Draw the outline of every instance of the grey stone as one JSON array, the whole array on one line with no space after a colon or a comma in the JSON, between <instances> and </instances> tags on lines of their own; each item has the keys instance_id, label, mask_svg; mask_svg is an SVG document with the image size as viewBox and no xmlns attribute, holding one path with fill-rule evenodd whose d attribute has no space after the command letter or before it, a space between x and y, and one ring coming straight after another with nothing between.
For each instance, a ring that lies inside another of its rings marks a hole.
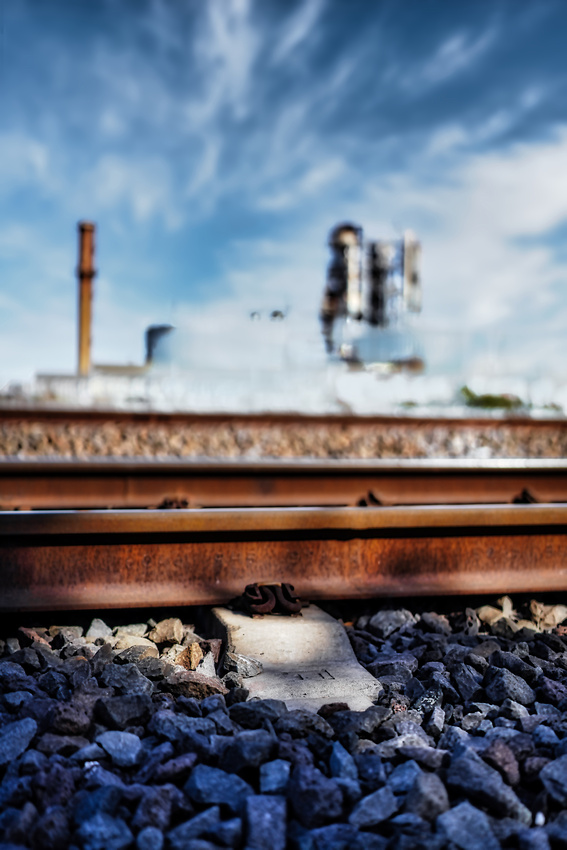
<instances>
[{"instance_id":1,"label":"grey stone","mask_svg":"<svg viewBox=\"0 0 567 850\"><path fill-rule=\"evenodd\" d=\"M224 805L235 814L239 814L243 808L247 797L253 795L254 791L249 784L239 777L233 774L229 774L222 770L199 763L193 770L184 788L189 797L195 802L202 805Z\"/></svg>"},{"instance_id":2,"label":"grey stone","mask_svg":"<svg viewBox=\"0 0 567 850\"><path fill-rule=\"evenodd\" d=\"M436 738L443 732L445 721L445 712L441 707L435 706L432 711L428 721L424 727L426 733Z\"/></svg>"},{"instance_id":3,"label":"grey stone","mask_svg":"<svg viewBox=\"0 0 567 850\"><path fill-rule=\"evenodd\" d=\"M343 746L338 742L334 742L329 762L330 771L332 776L347 779L358 780L358 770L355 762L353 758Z\"/></svg>"},{"instance_id":4,"label":"grey stone","mask_svg":"<svg viewBox=\"0 0 567 850\"><path fill-rule=\"evenodd\" d=\"M99 639L104 640L112 636L112 629L106 625L106 624L101 618L94 618L91 623L85 636L87 641L94 642Z\"/></svg>"},{"instance_id":5,"label":"grey stone","mask_svg":"<svg viewBox=\"0 0 567 850\"><path fill-rule=\"evenodd\" d=\"M36 721L26 716L24 719L15 721L7 724L0 729L0 765L6 764L11 762L25 752L31 742L37 733L37 725Z\"/></svg>"},{"instance_id":6,"label":"grey stone","mask_svg":"<svg viewBox=\"0 0 567 850\"><path fill-rule=\"evenodd\" d=\"M288 788L288 796L297 820L308 829L315 828L341 816L342 810L343 794L336 782L326 777L316 768L306 765L300 765L294 769Z\"/></svg>"},{"instance_id":7,"label":"grey stone","mask_svg":"<svg viewBox=\"0 0 567 850\"><path fill-rule=\"evenodd\" d=\"M125 730L127 726L145 724L151 716L153 708L151 697L143 692L113 697L105 697L98 700L96 704L96 712L99 719L107 725L116 729Z\"/></svg>"},{"instance_id":8,"label":"grey stone","mask_svg":"<svg viewBox=\"0 0 567 850\"><path fill-rule=\"evenodd\" d=\"M200 706L201 711L204 716L219 712L228 713L228 711L224 696L221 694L214 694L207 697L201 701Z\"/></svg>"},{"instance_id":9,"label":"grey stone","mask_svg":"<svg viewBox=\"0 0 567 850\"><path fill-rule=\"evenodd\" d=\"M520 718L529 716L529 711L525 706L509 698L503 701L501 709L501 714L504 716L514 720L519 720Z\"/></svg>"},{"instance_id":10,"label":"grey stone","mask_svg":"<svg viewBox=\"0 0 567 850\"><path fill-rule=\"evenodd\" d=\"M153 733L174 743L182 741L186 737L197 732L207 735L215 734L216 730L214 722L208 718L196 717L190 717L184 714L179 714L167 709L156 712L148 725L148 730Z\"/></svg>"},{"instance_id":11,"label":"grey stone","mask_svg":"<svg viewBox=\"0 0 567 850\"><path fill-rule=\"evenodd\" d=\"M171 759L156 767L154 775L154 782L177 782L184 781L197 762L198 756L194 753L185 753L175 758ZM168 741L164 746L171 746Z\"/></svg>"},{"instance_id":12,"label":"grey stone","mask_svg":"<svg viewBox=\"0 0 567 850\"><path fill-rule=\"evenodd\" d=\"M388 637L394 632L406 625L415 623L416 619L410 611L403 609L397 610L386 610L380 611L371 618L367 627L369 631L383 639Z\"/></svg>"},{"instance_id":13,"label":"grey stone","mask_svg":"<svg viewBox=\"0 0 567 850\"><path fill-rule=\"evenodd\" d=\"M287 802L284 796L265 795L250 796L246 801L247 835L247 850L265 850L268 843L270 850L286 850L286 825Z\"/></svg>"},{"instance_id":14,"label":"grey stone","mask_svg":"<svg viewBox=\"0 0 567 850\"><path fill-rule=\"evenodd\" d=\"M169 827L170 823L172 807L172 797L167 788L156 788L148 787L145 792L140 801L133 819L132 820L132 827L137 830L141 830L147 827L155 827L162 831L166 831Z\"/></svg>"},{"instance_id":15,"label":"grey stone","mask_svg":"<svg viewBox=\"0 0 567 850\"><path fill-rule=\"evenodd\" d=\"M446 788L437 774L433 773L421 773L416 779L406 798L405 806L406 811L417 815L425 820L433 820L449 808L449 800Z\"/></svg>"},{"instance_id":16,"label":"grey stone","mask_svg":"<svg viewBox=\"0 0 567 850\"><path fill-rule=\"evenodd\" d=\"M422 770L415 761L411 760L396 767L392 772L388 779L388 786L396 794L408 793L413 786L418 776L422 775Z\"/></svg>"},{"instance_id":17,"label":"grey stone","mask_svg":"<svg viewBox=\"0 0 567 850\"><path fill-rule=\"evenodd\" d=\"M57 807L53 807L41 815L34 825L32 832L32 846L46 850L60 850L69 846L70 842L70 831L69 820L63 808Z\"/></svg>"},{"instance_id":18,"label":"grey stone","mask_svg":"<svg viewBox=\"0 0 567 850\"><path fill-rule=\"evenodd\" d=\"M114 818L106 814L99 814L82 823L77 832L84 850L122 850L133 843L133 835L124 821L120 818Z\"/></svg>"},{"instance_id":19,"label":"grey stone","mask_svg":"<svg viewBox=\"0 0 567 850\"><path fill-rule=\"evenodd\" d=\"M122 799L122 793L121 789L114 786L103 786L91 791L80 791L73 800L73 808L72 812L73 818L76 824L80 824L89 820L96 815L101 814L114 815Z\"/></svg>"},{"instance_id":20,"label":"grey stone","mask_svg":"<svg viewBox=\"0 0 567 850\"><path fill-rule=\"evenodd\" d=\"M256 767L270 760L276 747L276 741L271 733L265 730L260 729L256 730L246 730L237 735L227 746L220 760L219 766L224 770L230 773L236 773L246 767Z\"/></svg>"},{"instance_id":21,"label":"grey stone","mask_svg":"<svg viewBox=\"0 0 567 850\"><path fill-rule=\"evenodd\" d=\"M535 694L532 688L520 677L505 668L492 668L494 672L488 684L485 684L485 691L490 701L498 704L503 703L505 699L510 699L523 705L531 705L535 700Z\"/></svg>"},{"instance_id":22,"label":"grey stone","mask_svg":"<svg viewBox=\"0 0 567 850\"><path fill-rule=\"evenodd\" d=\"M105 758L107 754L97 743L87 744L87 745L76 751L72 754L71 759L79 764L89 761L94 761Z\"/></svg>"},{"instance_id":23,"label":"grey stone","mask_svg":"<svg viewBox=\"0 0 567 850\"><path fill-rule=\"evenodd\" d=\"M357 768L358 777L366 793L374 791L385 784L386 780L386 773L383 761L379 755L375 753L362 753L354 757Z\"/></svg>"},{"instance_id":24,"label":"grey stone","mask_svg":"<svg viewBox=\"0 0 567 850\"><path fill-rule=\"evenodd\" d=\"M241 726L248 729L262 728L266 719L273 723L288 711L284 701L268 699L265 700L255 700L248 702L240 702L233 705L229 708L229 714L232 719Z\"/></svg>"},{"instance_id":25,"label":"grey stone","mask_svg":"<svg viewBox=\"0 0 567 850\"><path fill-rule=\"evenodd\" d=\"M468 802L464 802L442 814L437 818L436 829L447 841L451 841L460 850L500 850L500 845L490 827L489 821L486 815Z\"/></svg>"},{"instance_id":26,"label":"grey stone","mask_svg":"<svg viewBox=\"0 0 567 850\"><path fill-rule=\"evenodd\" d=\"M290 762L281 759L277 759L265 763L260 766L260 792L263 794L285 794L289 779L291 767Z\"/></svg>"},{"instance_id":27,"label":"grey stone","mask_svg":"<svg viewBox=\"0 0 567 850\"><path fill-rule=\"evenodd\" d=\"M313 850L351 850L355 845L358 835L356 828L349 824L340 823L318 828L311 831L308 835L308 840Z\"/></svg>"},{"instance_id":28,"label":"grey stone","mask_svg":"<svg viewBox=\"0 0 567 850\"><path fill-rule=\"evenodd\" d=\"M392 715L392 710L384 706L372 706L362 712L348 711L340 711L333 714L328 717L327 722L332 726L337 736L346 735L350 733L369 736L373 734L380 725Z\"/></svg>"},{"instance_id":29,"label":"grey stone","mask_svg":"<svg viewBox=\"0 0 567 850\"><path fill-rule=\"evenodd\" d=\"M418 747L412 746L402 746L398 748L398 753L408 759L412 760L433 770L437 770L443 766L446 766L450 760L450 755L448 751L437 748L422 746Z\"/></svg>"},{"instance_id":30,"label":"grey stone","mask_svg":"<svg viewBox=\"0 0 567 850\"><path fill-rule=\"evenodd\" d=\"M349 823L355 827L364 829L372 827L386 820L399 809L400 803L389 787L384 787L363 798L354 808L348 819Z\"/></svg>"},{"instance_id":31,"label":"grey stone","mask_svg":"<svg viewBox=\"0 0 567 850\"><path fill-rule=\"evenodd\" d=\"M514 792L503 781L499 773L487 765L477 756L471 753L454 759L447 772L447 784L455 791L475 800L500 816L504 813L528 825L531 823L531 813L520 801Z\"/></svg>"},{"instance_id":32,"label":"grey stone","mask_svg":"<svg viewBox=\"0 0 567 850\"><path fill-rule=\"evenodd\" d=\"M464 663L460 663L453 669L451 674L454 683L463 700L467 702L471 700L481 690L483 677L472 667Z\"/></svg>"},{"instance_id":33,"label":"grey stone","mask_svg":"<svg viewBox=\"0 0 567 850\"><path fill-rule=\"evenodd\" d=\"M167 833L167 837L172 850L185 850L189 841L215 831L220 822L220 810L218 806L214 806L209 808L171 830Z\"/></svg>"},{"instance_id":34,"label":"grey stone","mask_svg":"<svg viewBox=\"0 0 567 850\"><path fill-rule=\"evenodd\" d=\"M549 794L558 802L563 806L567 806L567 755L563 755L547 764L540 772L540 778Z\"/></svg>"},{"instance_id":35,"label":"grey stone","mask_svg":"<svg viewBox=\"0 0 567 850\"><path fill-rule=\"evenodd\" d=\"M142 743L137 735L121 731L108 731L101 734L97 737L96 741L109 755L113 763L119 767L127 768L137 765L141 759L142 753Z\"/></svg>"},{"instance_id":36,"label":"grey stone","mask_svg":"<svg viewBox=\"0 0 567 850\"><path fill-rule=\"evenodd\" d=\"M553 749L559 744L559 739L557 735L552 729L545 725L539 725L534 731L532 736L535 744L540 747L549 747Z\"/></svg>"},{"instance_id":37,"label":"grey stone","mask_svg":"<svg viewBox=\"0 0 567 850\"><path fill-rule=\"evenodd\" d=\"M490 655L490 664L494 666L507 669L514 674L520 677L528 683L533 684L536 680L539 674L539 670L516 655L510 652L506 652L498 650Z\"/></svg>"},{"instance_id":38,"label":"grey stone","mask_svg":"<svg viewBox=\"0 0 567 850\"><path fill-rule=\"evenodd\" d=\"M104 669L101 675L101 680L106 686L110 686L128 694L152 694L154 690L154 686L152 682L143 675L135 664L115 665L117 664L107 664Z\"/></svg>"},{"instance_id":39,"label":"grey stone","mask_svg":"<svg viewBox=\"0 0 567 850\"><path fill-rule=\"evenodd\" d=\"M137 850L162 850L164 842L164 837L162 832L157 827L149 826L139 832L136 839L136 846Z\"/></svg>"},{"instance_id":40,"label":"grey stone","mask_svg":"<svg viewBox=\"0 0 567 850\"><path fill-rule=\"evenodd\" d=\"M517 834L518 850L550 850L550 844L548 835L545 829L539 828L533 828L531 829L527 829Z\"/></svg>"},{"instance_id":41,"label":"grey stone","mask_svg":"<svg viewBox=\"0 0 567 850\"><path fill-rule=\"evenodd\" d=\"M123 636L143 637L148 632L147 624L143 623L135 623L116 627L114 630L115 637L120 638Z\"/></svg>"},{"instance_id":42,"label":"grey stone","mask_svg":"<svg viewBox=\"0 0 567 850\"><path fill-rule=\"evenodd\" d=\"M211 831L211 837L214 837L215 841L219 843L223 846L234 847L238 847L241 845L243 829L241 818L233 818L226 821L221 821L213 833Z\"/></svg>"},{"instance_id":43,"label":"grey stone","mask_svg":"<svg viewBox=\"0 0 567 850\"><path fill-rule=\"evenodd\" d=\"M286 732L290 733L294 737L302 737L306 735L310 732L315 732L325 737L329 738L333 737L334 733L333 727L321 716L311 711L303 709L298 709L289 711L280 717L273 726L278 734Z\"/></svg>"},{"instance_id":44,"label":"grey stone","mask_svg":"<svg viewBox=\"0 0 567 850\"><path fill-rule=\"evenodd\" d=\"M252 678L260 674L263 670L263 664L257 659L251 658L235 652L226 652L224 658L223 663L224 669L228 672L232 672L243 678Z\"/></svg>"}]
</instances>

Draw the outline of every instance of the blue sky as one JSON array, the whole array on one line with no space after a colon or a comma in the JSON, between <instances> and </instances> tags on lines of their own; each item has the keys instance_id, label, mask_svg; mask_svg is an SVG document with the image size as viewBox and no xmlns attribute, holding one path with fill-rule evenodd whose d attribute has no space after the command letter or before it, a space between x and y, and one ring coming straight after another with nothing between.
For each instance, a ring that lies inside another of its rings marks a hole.
<instances>
[{"instance_id":1,"label":"blue sky","mask_svg":"<svg viewBox=\"0 0 567 850\"><path fill-rule=\"evenodd\" d=\"M534 341L541 363L561 361L567 321L567 66L564 43L567 7L563 0L442 0L356 0L347 4L329 0L0 0L0 383L37 372L75 369L76 223L81 218L94 220L98 226L93 354L96 362L141 362L144 330L151 322L174 321L191 336L214 335L229 361L249 309L283 306L315 318L327 261L326 233L339 219L360 222L369 237L389 237L411 227L423 241L424 326L433 332L503 332L518 340L517 357L530 364L522 334Z\"/></svg>"}]
</instances>

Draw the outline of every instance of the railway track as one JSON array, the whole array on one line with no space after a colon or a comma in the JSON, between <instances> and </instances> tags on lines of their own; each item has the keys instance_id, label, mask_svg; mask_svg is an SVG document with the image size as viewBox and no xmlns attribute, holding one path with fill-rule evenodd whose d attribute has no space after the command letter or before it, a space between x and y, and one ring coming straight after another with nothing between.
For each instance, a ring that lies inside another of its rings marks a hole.
<instances>
[{"instance_id":1,"label":"railway track","mask_svg":"<svg viewBox=\"0 0 567 850\"><path fill-rule=\"evenodd\" d=\"M432 505L508 503L530 500L546 503L567 501L567 460L545 459L471 460L439 459L349 460L282 459L278 460L142 459L92 458L80 461L48 458L32 460L6 458L0 461L0 506L3 510L24 509L73 509L138 508L179 505L190 507L271 507L385 505Z\"/></svg>"},{"instance_id":2,"label":"railway track","mask_svg":"<svg viewBox=\"0 0 567 850\"><path fill-rule=\"evenodd\" d=\"M567 590L567 505L410 506L400 507L197 510L160 511L0 512L0 606L2 610L76 609L160 605L194 605L223 603L242 593L249 583L292 583L299 595L309 599Z\"/></svg>"}]
</instances>

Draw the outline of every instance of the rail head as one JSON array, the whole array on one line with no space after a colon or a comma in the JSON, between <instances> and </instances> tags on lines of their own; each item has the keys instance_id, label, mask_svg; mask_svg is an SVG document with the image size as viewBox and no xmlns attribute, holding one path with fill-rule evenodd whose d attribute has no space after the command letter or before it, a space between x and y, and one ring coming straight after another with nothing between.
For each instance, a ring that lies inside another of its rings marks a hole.
<instances>
[{"instance_id":1,"label":"rail head","mask_svg":"<svg viewBox=\"0 0 567 850\"><path fill-rule=\"evenodd\" d=\"M121 510L0 512L0 539L15 537L43 537L73 535L102 535L195 534L236 533L288 534L296 532L332 535L350 533L383 533L424 529L440 530L509 528L519 533L522 528L529 530L544 526L557 528L560 533L567 532L567 505L545 504L510 505L480 505L341 508L282 508L155 510Z\"/></svg>"}]
</instances>

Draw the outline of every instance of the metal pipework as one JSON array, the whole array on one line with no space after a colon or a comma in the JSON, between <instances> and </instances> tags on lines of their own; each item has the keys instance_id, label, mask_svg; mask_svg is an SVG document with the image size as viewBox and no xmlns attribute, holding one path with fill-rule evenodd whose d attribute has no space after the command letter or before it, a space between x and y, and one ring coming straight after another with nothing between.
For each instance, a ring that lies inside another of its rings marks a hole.
<instances>
[{"instance_id":1,"label":"metal pipework","mask_svg":"<svg viewBox=\"0 0 567 850\"><path fill-rule=\"evenodd\" d=\"M94 266L94 244L95 224L83 221L78 223L79 239L79 260L77 270L79 285L78 330L78 376L83 377L88 376L91 366L91 333L92 311L92 280L96 273Z\"/></svg>"}]
</instances>

